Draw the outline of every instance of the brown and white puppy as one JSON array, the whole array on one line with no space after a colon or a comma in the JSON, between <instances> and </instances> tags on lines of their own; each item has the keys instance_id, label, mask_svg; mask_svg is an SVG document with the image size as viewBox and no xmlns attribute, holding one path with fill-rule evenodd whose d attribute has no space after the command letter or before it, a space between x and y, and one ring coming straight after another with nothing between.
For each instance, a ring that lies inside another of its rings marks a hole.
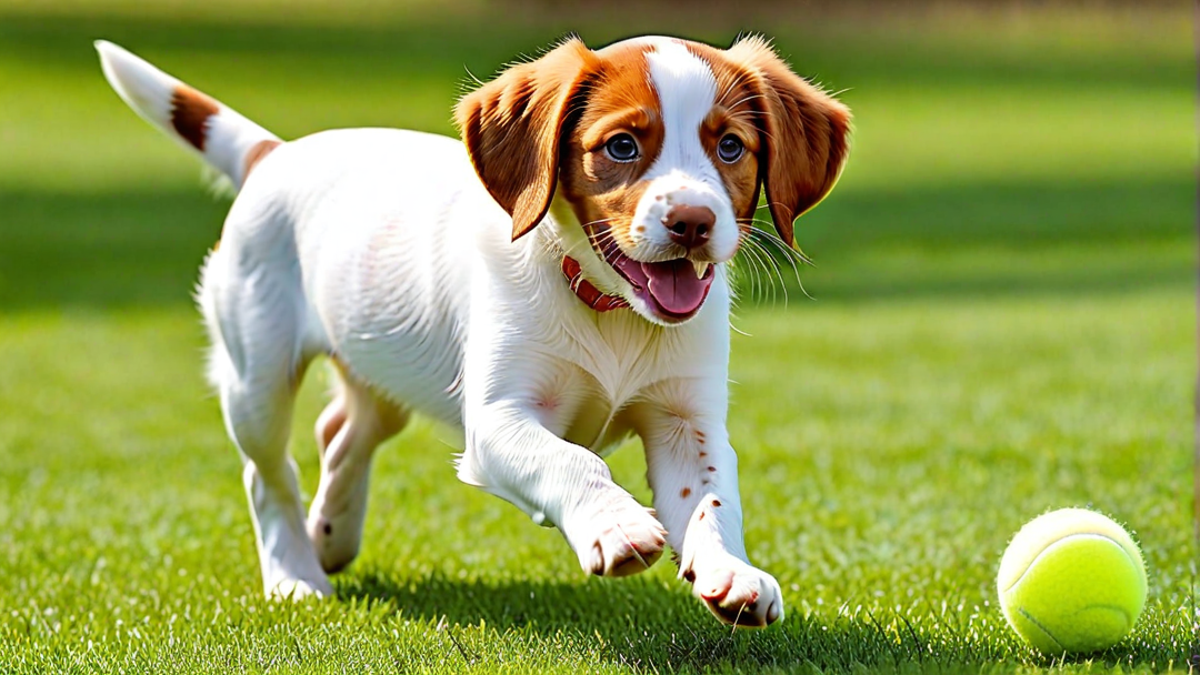
<instances>
[{"instance_id":1,"label":"brown and white puppy","mask_svg":"<svg viewBox=\"0 0 1200 675\"><path fill-rule=\"evenodd\" d=\"M458 477L516 505L540 524L558 526L587 572L618 577L652 565L668 542L678 555L679 574L720 620L763 627L783 616L782 595L774 578L749 563L743 542L736 459L726 431L730 292L726 267L746 238L762 190L782 241L792 244L792 222L831 190L846 158L849 114L846 108L789 70L763 39L745 38L726 50L672 38L647 36L594 51L570 38L536 61L515 65L459 102L456 114L464 141L398 129L333 130L286 142L112 44L98 43L105 75L137 112L225 173L240 189L220 241L203 268L199 299L213 342L210 371L231 437L242 456L266 592L288 596L332 593L327 574L346 566L359 551L372 452L417 411L463 430ZM310 361L323 354L333 361L341 389L316 423L323 468L318 492L306 515L286 448L294 391ZM645 509L615 482L599 453L633 433L643 441L655 509Z\"/></svg>"}]
</instances>

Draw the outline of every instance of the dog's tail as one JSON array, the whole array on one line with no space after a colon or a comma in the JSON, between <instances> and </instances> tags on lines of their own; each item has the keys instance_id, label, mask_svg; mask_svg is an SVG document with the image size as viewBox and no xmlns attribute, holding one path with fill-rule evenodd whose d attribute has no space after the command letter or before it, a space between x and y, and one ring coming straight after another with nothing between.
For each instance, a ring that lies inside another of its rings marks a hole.
<instances>
[{"instance_id":1,"label":"dog's tail","mask_svg":"<svg viewBox=\"0 0 1200 675\"><path fill-rule=\"evenodd\" d=\"M210 165L226 176L240 189L255 164L282 142L278 137L219 102L187 85L120 47L104 40L99 40L94 43L99 54L103 71L109 83L125 102L143 118L190 150L197 153Z\"/></svg>"}]
</instances>

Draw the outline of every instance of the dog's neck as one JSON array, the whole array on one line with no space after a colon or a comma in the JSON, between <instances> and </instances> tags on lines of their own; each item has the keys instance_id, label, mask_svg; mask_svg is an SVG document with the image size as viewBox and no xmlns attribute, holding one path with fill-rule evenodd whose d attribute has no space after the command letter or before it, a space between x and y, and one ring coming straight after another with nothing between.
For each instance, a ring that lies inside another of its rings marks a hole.
<instances>
[{"instance_id":1,"label":"dog's neck","mask_svg":"<svg viewBox=\"0 0 1200 675\"><path fill-rule=\"evenodd\" d=\"M561 264L562 271L575 295L592 309L598 312L606 312L614 309L628 308L629 304L622 297L603 293L584 277L580 263L569 256L564 255Z\"/></svg>"},{"instance_id":2,"label":"dog's neck","mask_svg":"<svg viewBox=\"0 0 1200 675\"><path fill-rule=\"evenodd\" d=\"M557 255L561 257L560 267L570 288L582 302L597 312L605 312L615 309L629 307L628 303L618 295L604 292L593 283L592 279L601 284L616 284L617 273L596 256L582 225L571 206L559 191L552 201L547 220L552 227Z\"/></svg>"}]
</instances>

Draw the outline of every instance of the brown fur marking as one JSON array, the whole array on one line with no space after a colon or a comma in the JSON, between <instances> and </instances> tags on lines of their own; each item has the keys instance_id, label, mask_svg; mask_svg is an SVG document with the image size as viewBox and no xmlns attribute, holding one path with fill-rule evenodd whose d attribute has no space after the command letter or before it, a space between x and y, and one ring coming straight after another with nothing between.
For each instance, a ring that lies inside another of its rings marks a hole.
<instances>
[{"instance_id":1,"label":"brown fur marking","mask_svg":"<svg viewBox=\"0 0 1200 675\"><path fill-rule=\"evenodd\" d=\"M814 206L831 190L839 175L847 157L851 114L846 107L817 87L795 74L763 38L751 37L739 41L723 54L726 58L755 74L755 85L765 104L765 112L758 121L759 131L767 140L760 155L766 168L761 173L771 214L780 237L790 245L794 244L793 221Z\"/></svg>"},{"instance_id":2,"label":"brown fur marking","mask_svg":"<svg viewBox=\"0 0 1200 675\"><path fill-rule=\"evenodd\" d=\"M264 158L280 145L281 141L271 140L264 140L255 144L247 153L244 160L244 165L242 178L243 182L250 174L253 168Z\"/></svg>"},{"instance_id":3,"label":"brown fur marking","mask_svg":"<svg viewBox=\"0 0 1200 675\"><path fill-rule=\"evenodd\" d=\"M633 245L630 233L632 218L647 186L641 179L660 153L665 132L658 98L646 74L647 65L645 55L649 45L625 45L597 51L598 60L588 82L586 103L567 131L570 135L564 139L562 183L563 194L582 223L604 222L613 238L624 247ZM636 138L640 151L639 159L628 162L615 162L604 152L607 141L622 132Z\"/></svg>"},{"instance_id":4,"label":"brown fur marking","mask_svg":"<svg viewBox=\"0 0 1200 675\"><path fill-rule=\"evenodd\" d=\"M171 122L174 129L196 149L203 152L205 147L207 119L219 112L219 105L208 96L184 84L179 84L172 94Z\"/></svg>"},{"instance_id":5,"label":"brown fur marking","mask_svg":"<svg viewBox=\"0 0 1200 675\"><path fill-rule=\"evenodd\" d=\"M571 38L536 61L512 66L495 79L464 97L455 108L456 122L477 174L489 193L513 218L512 236L514 240L532 230L546 214L555 190L558 177L560 140L570 104L598 59L578 38Z\"/></svg>"}]
</instances>

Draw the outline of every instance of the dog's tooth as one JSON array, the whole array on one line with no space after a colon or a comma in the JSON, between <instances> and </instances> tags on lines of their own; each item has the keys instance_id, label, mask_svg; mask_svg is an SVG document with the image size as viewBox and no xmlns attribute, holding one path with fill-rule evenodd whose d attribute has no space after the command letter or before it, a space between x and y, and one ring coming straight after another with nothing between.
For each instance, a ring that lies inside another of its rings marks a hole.
<instances>
[{"instance_id":1,"label":"dog's tooth","mask_svg":"<svg viewBox=\"0 0 1200 675\"><path fill-rule=\"evenodd\" d=\"M693 264L697 278L698 279L703 279L708 270L710 263L706 262L693 261Z\"/></svg>"}]
</instances>

